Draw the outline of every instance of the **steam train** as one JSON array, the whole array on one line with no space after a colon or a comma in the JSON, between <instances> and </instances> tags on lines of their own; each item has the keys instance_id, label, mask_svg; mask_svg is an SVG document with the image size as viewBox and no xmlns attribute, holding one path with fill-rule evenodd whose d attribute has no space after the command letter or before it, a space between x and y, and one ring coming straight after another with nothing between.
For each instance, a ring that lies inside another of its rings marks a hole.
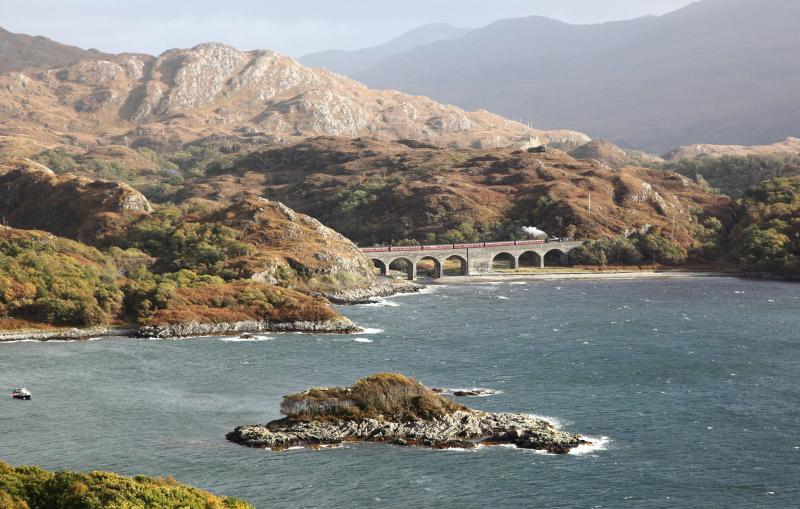
<instances>
[{"instance_id":1,"label":"steam train","mask_svg":"<svg viewBox=\"0 0 800 509\"><path fill-rule=\"evenodd\" d=\"M362 248L362 251L367 253L372 252L398 252L421 251L436 251L478 248L509 247L536 245L544 244L548 242L558 242L562 239L552 239L550 240L532 240L493 242L454 244L433 245L411 246L392 246L384 247Z\"/></svg>"}]
</instances>

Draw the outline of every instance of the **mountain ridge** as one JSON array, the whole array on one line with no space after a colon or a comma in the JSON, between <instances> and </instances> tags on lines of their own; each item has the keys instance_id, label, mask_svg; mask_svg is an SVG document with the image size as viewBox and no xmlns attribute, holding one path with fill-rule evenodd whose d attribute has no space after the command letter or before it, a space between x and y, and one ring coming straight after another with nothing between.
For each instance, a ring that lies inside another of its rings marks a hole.
<instances>
[{"instance_id":1,"label":"mountain ridge","mask_svg":"<svg viewBox=\"0 0 800 509\"><path fill-rule=\"evenodd\" d=\"M784 63L795 60L800 41L793 22L800 17L800 4L786 0L704 0L659 17L648 17L591 25L572 25L540 17L518 18L496 22L455 40L442 41L392 57L355 77L371 86L397 88L468 108L483 108L532 121L541 127L568 126L596 138L606 138L621 146L661 153L689 143L760 145L795 134L800 116L800 71Z\"/></svg>"}]
</instances>

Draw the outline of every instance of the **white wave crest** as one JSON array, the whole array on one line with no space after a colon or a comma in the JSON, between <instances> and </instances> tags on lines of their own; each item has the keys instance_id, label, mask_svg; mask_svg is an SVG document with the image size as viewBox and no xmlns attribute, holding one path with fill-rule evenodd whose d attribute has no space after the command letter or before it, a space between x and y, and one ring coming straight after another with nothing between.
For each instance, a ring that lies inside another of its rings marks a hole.
<instances>
[{"instance_id":1,"label":"white wave crest","mask_svg":"<svg viewBox=\"0 0 800 509\"><path fill-rule=\"evenodd\" d=\"M358 338L353 338L354 343L355 342L362 343L372 343L373 341L373 340L366 338L356 337Z\"/></svg>"},{"instance_id":2,"label":"white wave crest","mask_svg":"<svg viewBox=\"0 0 800 509\"><path fill-rule=\"evenodd\" d=\"M379 298L374 302L364 304L360 304L360 306L367 307L398 307L402 305L396 302L387 300L383 298Z\"/></svg>"},{"instance_id":3,"label":"white wave crest","mask_svg":"<svg viewBox=\"0 0 800 509\"><path fill-rule=\"evenodd\" d=\"M381 334L385 332L383 329L377 328L370 328L366 327L368 328L362 328L360 334L373 335L377 334Z\"/></svg>"},{"instance_id":4,"label":"white wave crest","mask_svg":"<svg viewBox=\"0 0 800 509\"><path fill-rule=\"evenodd\" d=\"M257 335L255 336L244 336L246 337L238 336L233 336L223 337L217 338L221 341L226 342L259 342L268 341L276 338L272 337L263 335Z\"/></svg>"},{"instance_id":5,"label":"white wave crest","mask_svg":"<svg viewBox=\"0 0 800 509\"><path fill-rule=\"evenodd\" d=\"M602 450L606 450L611 440L608 436L604 436L597 438L586 436L582 437L591 443L591 445L587 444L576 447L571 450L569 454L576 455L582 455L591 454Z\"/></svg>"}]
</instances>

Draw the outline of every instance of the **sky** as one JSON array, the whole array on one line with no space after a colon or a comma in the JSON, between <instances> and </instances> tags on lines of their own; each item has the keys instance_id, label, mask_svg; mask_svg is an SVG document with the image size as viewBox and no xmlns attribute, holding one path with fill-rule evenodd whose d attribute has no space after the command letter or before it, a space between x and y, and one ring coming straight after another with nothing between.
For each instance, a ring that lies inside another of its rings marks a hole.
<instances>
[{"instance_id":1,"label":"sky","mask_svg":"<svg viewBox=\"0 0 800 509\"><path fill-rule=\"evenodd\" d=\"M267 48L295 57L327 49L358 49L382 43L413 28L432 22L444 22L463 27L482 27L498 19L536 15L545 16L572 23L592 23L662 14L689 4L693 0L413 0L393 1L371 0L264 0L260 1L228 0L0 0L0 26L13 32L45 36L62 43L114 53L131 52L158 54L170 48L190 47L203 42L223 42L244 50Z\"/></svg>"}]
</instances>

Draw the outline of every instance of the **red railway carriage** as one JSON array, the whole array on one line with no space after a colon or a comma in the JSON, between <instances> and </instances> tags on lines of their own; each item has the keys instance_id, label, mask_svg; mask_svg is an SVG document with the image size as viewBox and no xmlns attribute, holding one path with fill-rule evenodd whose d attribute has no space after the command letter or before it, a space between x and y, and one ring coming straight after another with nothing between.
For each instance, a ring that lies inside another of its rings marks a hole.
<instances>
[{"instance_id":1,"label":"red railway carriage","mask_svg":"<svg viewBox=\"0 0 800 509\"><path fill-rule=\"evenodd\" d=\"M426 251L435 250L450 250L454 249L454 245L453 244L450 244L446 245L428 245L422 246L422 250Z\"/></svg>"}]
</instances>

